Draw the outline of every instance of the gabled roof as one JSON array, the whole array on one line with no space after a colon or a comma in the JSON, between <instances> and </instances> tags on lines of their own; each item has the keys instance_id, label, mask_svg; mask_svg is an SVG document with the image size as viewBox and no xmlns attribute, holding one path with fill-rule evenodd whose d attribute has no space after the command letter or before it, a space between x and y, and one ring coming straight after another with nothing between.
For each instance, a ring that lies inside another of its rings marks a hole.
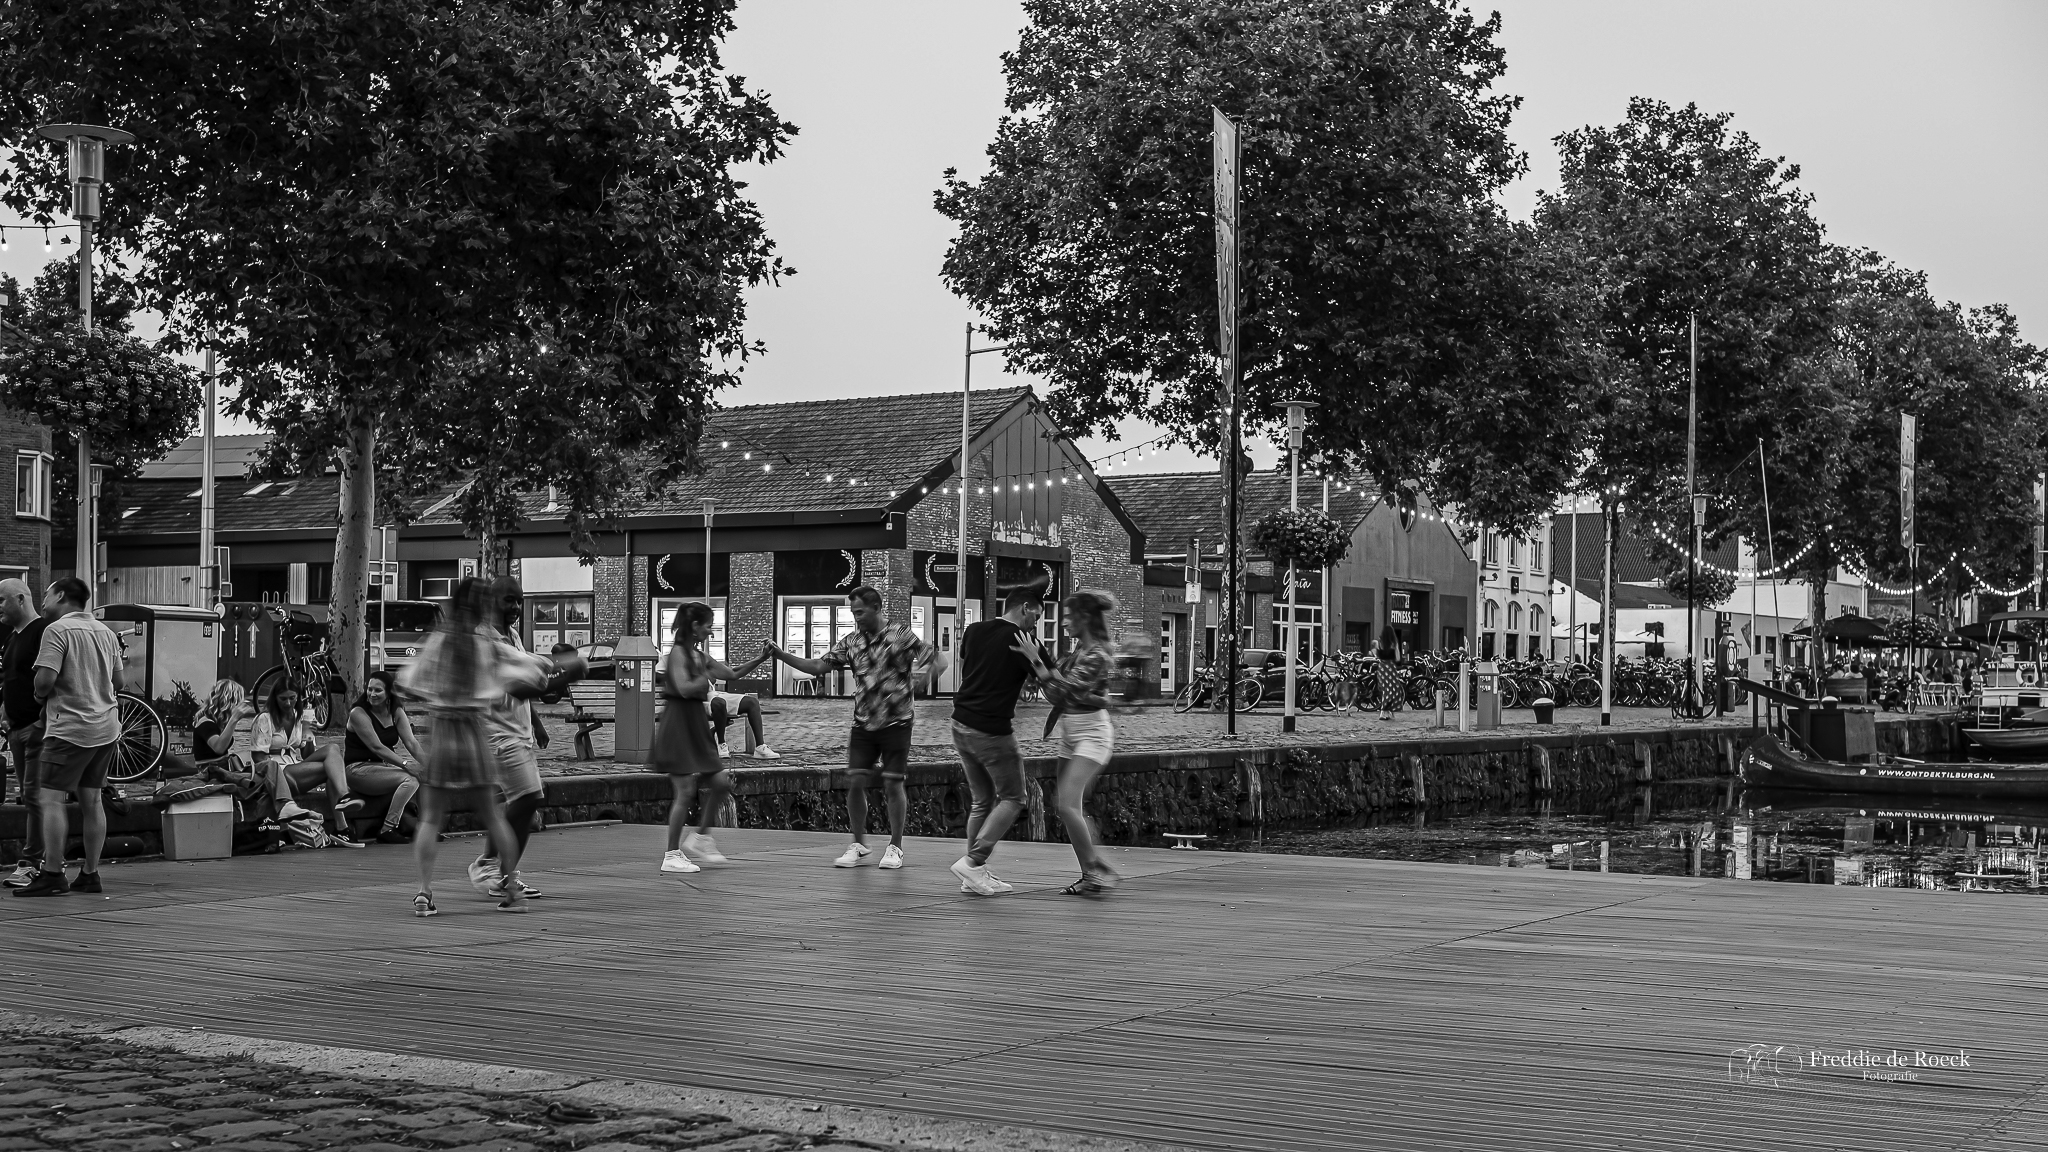
<instances>
[{"instance_id":1,"label":"gabled roof","mask_svg":"<svg viewBox=\"0 0 2048 1152\"><path fill-rule=\"evenodd\" d=\"M1148 548L1155 553L1173 553L1184 549L1190 535L1201 538L1205 552L1222 540L1223 477L1215 471L1109 477L1104 481L1148 540ZM1246 533L1265 514L1289 506L1289 477L1283 472L1252 473L1240 491L1240 530ZM1377 494L1352 485L1348 490L1332 484L1330 513L1339 523L1354 531L1378 503ZM1321 480L1303 477L1300 490L1301 507L1315 509L1321 508Z\"/></svg>"},{"instance_id":2,"label":"gabled roof","mask_svg":"<svg viewBox=\"0 0 2048 1152\"><path fill-rule=\"evenodd\" d=\"M948 472L959 447L961 407L958 393L942 392L742 406L712 411L699 443L704 472L680 479L650 500L634 502L632 516L700 515L704 499L716 500L716 515L788 511L862 511L914 505L917 488ZM970 403L970 429L977 438L1032 395L1026 387L975 392ZM549 518L546 492L527 497L523 511L528 518ZM443 500L435 500L421 523L450 523L456 518Z\"/></svg>"}]
</instances>

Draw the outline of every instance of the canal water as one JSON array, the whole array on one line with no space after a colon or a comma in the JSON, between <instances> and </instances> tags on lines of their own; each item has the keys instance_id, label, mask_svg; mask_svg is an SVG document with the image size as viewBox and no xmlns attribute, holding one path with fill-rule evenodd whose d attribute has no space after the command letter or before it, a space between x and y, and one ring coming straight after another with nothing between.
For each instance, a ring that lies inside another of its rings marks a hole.
<instances>
[{"instance_id":1,"label":"canal water","mask_svg":"<svg viewBox=\"0 0 2048 1152\"><path fill-rule=\"evenodd\" d=\"M2041 892L2043 832L2048 832L2048 802L1950 801L1749 789L1729 779L1666 782L1638 788L1605 807L1541 803L1534 806L1478 808L1444 813L1389 814L1343 825L1277 826L1244 830L1214 846L1227 850L1740 879L1975 892Z\"/></svg>"}]
</instances>

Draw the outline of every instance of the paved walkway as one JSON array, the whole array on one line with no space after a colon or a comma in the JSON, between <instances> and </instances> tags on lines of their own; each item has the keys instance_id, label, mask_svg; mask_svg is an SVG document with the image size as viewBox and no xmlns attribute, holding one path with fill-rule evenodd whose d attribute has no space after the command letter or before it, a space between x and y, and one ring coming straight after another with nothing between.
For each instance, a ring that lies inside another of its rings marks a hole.
<instances>
[{"instance_id":1,"label":"paved walkway","mask_svg":"<svg viewBox=\"0 0 2048 1152\"><path fill-rule=\"evenodd\" d=\"M2048 1037L2038 1004L2048 974L2034 902L1872 889L1147 849L1113 851L1129 882L1105 900L1058 896L1074 865L1062 845L1004 844L996 864L1019 892L996 900L963 896L943 867L958 845L912 839L906 870L832 869L839 836L747 829L721 835L733 863L681 878L658 873L660 829L618 826L539 834L532 878L552 893L525 916L505 916L452 881L461 853L452 844L440 918L411 918L408 853L393 847L211 862L111 864L105 896L0 901L9 1002L24 1011L360 1050L366 1076L392 1057L477 1061L704 1091L794 1097L827 1109L873 1109L1214 1150L1856 1149L1860 1152L2036 1149L2048 1141ZM498 1122L532 1115L503 1102L448 1104ZM430 1104L400 1100L376 1122L397 1131ZM0 1066L41 1082L40 1054L0 1055ZM38 1099L0 1100L0 1121L34 1119ZM285 1117L258 1102L212 1099L211 1106ZM133 1106L177 1111L151 1084ZM85 1079L25 1091L81 1092Z\"/></svg>"},{"instance_id":2,"label":"paved walkway","mask_svg":"<svg viewBox=\"0 0 2048 1152\"><path fill-rule=\"evenodd\" d=\"M1384 723L1375 714L1355 711L1300 713L1294 735L1281 732L1282 718L1276 711L1262 709L1236 716L1239 747L1262 747L1353 740L1417 739L1447 733L1436 728L1434 712L1400 711ZM763 702L778 714L763 717L767 741L791 766L816 767L843 764L851 713L850 701L842 699L788 698ZM1227 716L1208 710L1176 714L1169 706L1128 709L1115 717L1120 751L1214 748L1223 745ZM594 734L594 761L576 761L571 735L575 729L554 708L542 708L554 740L542 754L543 772L558 775L613 771L614 729L609 723ZM930 700L917 703L912 760L952 760L950 700ZM1570 709L1557 712L1558 723L1548 728L1536 725L1533 712L1513 709L1503 716L1503 731L1532 733L1598 730L1598 710ZM1040 739L1049 709L1040 705L1020 709L1016 729L1026 756L1055 756L1058 742ZM1675 724L1668 709L1617 709L1612 730L1665 729ZM1746 726L1750 717L1746 708L1721 720L1701 721ZM736 766L753 766L758 762L736 755ZM1448 734L1456 736L1456 713L1451 712ZM728 738L739 738L737 722Z\"/></svg>"}]
</instances>

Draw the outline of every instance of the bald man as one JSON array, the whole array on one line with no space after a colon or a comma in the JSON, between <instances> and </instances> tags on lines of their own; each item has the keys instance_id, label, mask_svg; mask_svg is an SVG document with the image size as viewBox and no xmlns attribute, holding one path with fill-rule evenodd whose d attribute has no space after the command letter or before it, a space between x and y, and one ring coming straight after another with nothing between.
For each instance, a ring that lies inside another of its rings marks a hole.
<instances>
[{"instance_id":1,"label":"bald man","mask_svg":"<svg viewBox=\"0 0 2048 1152\"><path fill-rule=\"evenodd\" d=\"M38 610L35 595L27 583L19 579L0 580L0 714L4 714L9 754L20 783L21 802L29 809L23 853L13 874L4 879L7 887L22 888L35 879L42 863L42 834L37 764L39 759L42 731L42 707L34 692L35 663L47 621Z\"/></svg>"}]
</instances>

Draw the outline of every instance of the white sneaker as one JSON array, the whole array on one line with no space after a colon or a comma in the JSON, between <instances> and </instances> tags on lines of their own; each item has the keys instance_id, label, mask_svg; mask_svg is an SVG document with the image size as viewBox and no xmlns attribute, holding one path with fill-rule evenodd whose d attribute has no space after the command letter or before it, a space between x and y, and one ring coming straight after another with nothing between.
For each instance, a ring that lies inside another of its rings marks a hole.
<instances>
[{"instance_id":1,"label":"white sneaker","mask_svg":"<svg viewBox=\"0 0 2048 1152\"><path fill-rule=\"evenodd\" d=\"M752 756L758 759L776 759L781 758L781 754L765 744L756 746Z\"/></svg>"},{"instance_id":2,"label":"white sneaker","mask_svg":"<svg viewBox=\"0 0 2048 1152\"><path fill-rule=\"evenodd\" d=\"M500 864L496 859L480 856L467 866L467 876L473 888L482 895L497 898L502 896L499 886L503 878Z\"/></svg>"},{"instance_id":3,"label":"white sneaker","mask_svg":"<svg viewBox=\"0 0 2048 1152\"><path fill-rule=\"evenodd\" d=\"M998 895L1008 887L998 888L990 875L986 867L973 865L970 858L963 856L950 866L951 872L961 879L963 892L986 896Z\"/></svg>"},{"instance_id":4,"label":"white sneaker","mask_svg":"<svg viewBox=\"0 0 2048 1152\"><path fill-rule=\"evenodd\" d=\"M661 872L676 873L693 873L701 871L700 866L691 861L682 850L671 850L664 853L660 868Z\"/></svg>"},{"instance_id":5,"label":"white sneaker","mask_svg":"<svg viewBox=\"0 0 2048 1152\"><path fill-rule=\"evenodd\" d=\"M983 867L987 880L1001 893L1013 892L1015 887L1003 881L992 872Z\"/></svg>"},{"instance_id":6,"label":"white sneaker","mask_svg":"<svg viewBox=\"0 0 2048 1152\"><path fill-rule=\"evenodd\" d=\"M892 844L885 848L878 866L883 869L899 869L903 867L904 861L904 855L900 848Z\"/></svg>"},{"instance_id":7,"label":"white sneaker","mask_svg":"<svg viewBox=\"0 0 2048 1152\"><path fill-rule=\"evenodd\" d=\"M845 852L833 861L834 867L855 867L862 864L871 851L863 844L856 842L849 845Z\"/></svg>"},{"instance_id":8,"label":"white sneaker","mask_svg":"<svg viewBox=\"0 0 2048 1152\"><path fill-rule=\"evenodd\" d=\"M718 753L721 758L729 758L731 754L728 744L722 742L718 744Z\"/></svg>"},{"instance_id":9,"label":"white sneaker","mask_svg":"<svg viewBox=\"0 0 2048 1152\"><path fill-rule=\"evenodd\" d=\"M26 887L36 876L40 870L37 866L24 863L18 865L15 870L2 881L6 887L13 888Z\"/></svg>"},{"instance_id":10,"label":"white sneaker","mask_svg":"<svg viewBox=\"0 0 2048 1152\"><path fill-rule=\"evenodd\" d=\"M693 854L704 863L722 864L728 862L727 857L720 853L712 836L690 832L683 840L683 849L688 853Z\"/></svg>"}]
</instances>

